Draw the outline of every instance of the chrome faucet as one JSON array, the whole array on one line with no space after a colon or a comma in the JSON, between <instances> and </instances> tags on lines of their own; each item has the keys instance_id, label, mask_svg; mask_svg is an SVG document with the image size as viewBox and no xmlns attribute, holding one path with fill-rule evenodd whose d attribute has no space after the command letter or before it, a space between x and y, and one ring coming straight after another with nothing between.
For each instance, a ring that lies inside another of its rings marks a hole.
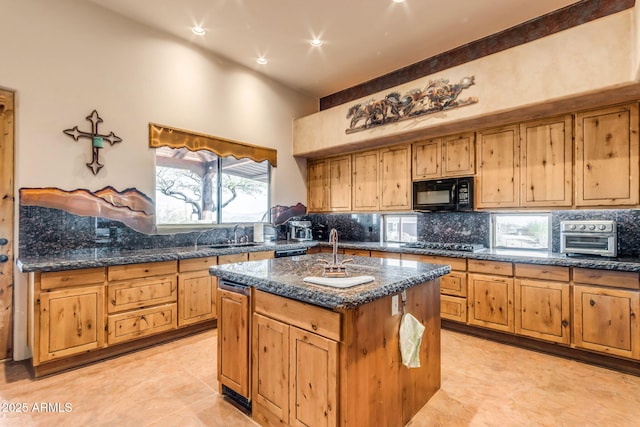
<instances>
[{"instance_id":1,"label":"chrome faucet","mask_svg":"<svg viewBox=\"0 0 640 427\"><path fill-rule=\"evenodd\" d=\"M346 263L352 262L352 259L345 259L339 263L337 254L338 250L338 233L336 229L332 228L329 234L329 241L332 245L332 261L320 260L324 268L323 275L326 276L347 276L348 274L346 270Z\"/></svg>"},{"instance_id":2,"label":"chrome faucet","mask_svg":"<svg viewBox=\"0 0 640 427\"><path fill-rule=\"evenodd\" d=\"M239 223L235 225L233 231L234 235L233 244L238 244L238 241L237 230L240 226L243 230L244 231L246 231L245 226Z\"/></svg>"},{"instance_id":3,"label":"chrome faucet","mask_svg":"<svg viewBox=\"0 0 640 427\"><path fill-rule=\"evenodd\" d=\"M333 265L338 265L337 257L338 241L338 234L336 229L332 228L329 235L329 243L332 243L332 261Z\"/></svg>"},{"instance_id":4,"label":"chrome faucet","mask_svg":"<svg viewBox=\"0 0 640 427\"><path fill-rule=\"evenodd\" d=\"M196 238L194 244L194 250L197 250L198 248L198 241L201 236L206 233L212 230L213 229L208 229L199 233Z\"/></svg>"}]
</instances>

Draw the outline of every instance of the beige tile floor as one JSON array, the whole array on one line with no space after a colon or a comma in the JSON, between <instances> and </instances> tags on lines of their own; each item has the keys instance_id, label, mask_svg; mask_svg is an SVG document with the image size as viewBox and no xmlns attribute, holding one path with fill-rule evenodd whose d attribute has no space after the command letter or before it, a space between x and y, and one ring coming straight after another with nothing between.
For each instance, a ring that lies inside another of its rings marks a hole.
<instances>
[{"instance_id":1,"label":"beige tile floor","mask_svg":"<svg viewBox=\"0 0 640 427\"><path fill-rule=\"evenodd\" d=\"M217 395L216 366L216 344L217 334L214 330L38 380L30 378L24 364L11 362L0 364L0 426L255 426L253 422ZM640 378L568 360L508 346L444 330L442 334L442 388L408 425L413 427L439 426L640 426ZM26 404L26 413L6 412L23 407L15 404Z\"/></svg>"}]
</instances>

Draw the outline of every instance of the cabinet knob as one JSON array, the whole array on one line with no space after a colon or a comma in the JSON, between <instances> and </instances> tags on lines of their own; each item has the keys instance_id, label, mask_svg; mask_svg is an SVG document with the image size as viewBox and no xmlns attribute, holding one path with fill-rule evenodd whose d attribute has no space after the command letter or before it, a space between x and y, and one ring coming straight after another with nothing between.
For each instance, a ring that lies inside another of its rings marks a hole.
<instances>
[{"instance_id":1,"label":"cabinet knob","mask_svg":"<svg viewBox=\"0 0 640 427\"><path fill-rule=\"evenodd\" d=\"M566 327L570 324L569 323L565 318L561 323L563 327Z\"/></svg>"},{"instance_id":2,"label":"cabinet knob","mask_svg":"<svg viewBox=\"0 0 640 427\"><path fill-rule=\"evenodd\" d=\"M589 302L589 303L591 306L595 306L596 303L595 302L592 298Z\"/></svg>"},{"instance_id":3,"label":"cabinet knob","mask_svg":"<svg viewBox=\"0 0 640 427\"><path fill-rule=\"evenodd\" d=\"M0 238L0 246L3 246L8 244L8 239L4 238Z\"/></svg>"},{"instance_id":4,"label":"cabinet knob","mask_svg":"<svg viewBox=\"0 0 640 427\"><path fill-rule=\"evenodd\" d=\"M8 261L9 259L8 255L4 254L0 255L0 263L3 263Z\"/></svg>"}]
</instances>

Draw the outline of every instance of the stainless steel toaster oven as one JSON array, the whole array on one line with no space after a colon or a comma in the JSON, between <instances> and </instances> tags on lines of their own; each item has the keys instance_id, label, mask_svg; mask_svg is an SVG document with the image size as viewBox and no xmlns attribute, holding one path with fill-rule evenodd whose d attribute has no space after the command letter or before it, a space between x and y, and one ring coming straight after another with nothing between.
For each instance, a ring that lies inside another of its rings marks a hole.
<instances>
[{"instance_id":1,"label":"stainless steel toaster oven","mask_svg":"<svg viewBox=\"0 0 640 427\"><path fill-rule=\"evenodd\" d=\"M577 220L573 221L562 221L560 227L560 240L561 252L570 255L574 254L595 255L609 257L613 257L617 256L617 226L615 221L605 220Z\"/></svg>"}]
</instances>

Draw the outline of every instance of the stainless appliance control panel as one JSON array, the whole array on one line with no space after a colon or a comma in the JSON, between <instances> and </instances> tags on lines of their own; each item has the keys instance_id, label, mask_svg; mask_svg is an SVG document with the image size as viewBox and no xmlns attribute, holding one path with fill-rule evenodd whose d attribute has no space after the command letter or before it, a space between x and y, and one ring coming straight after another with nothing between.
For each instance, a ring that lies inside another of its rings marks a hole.
<instances>
[{"instance_id":1,"label":"stainless appliance control panel","mask_svg":"<svg viewBox=\"0 0 640 427\"><path fill-rule=\"evenodd\" d=\"M570 255L574 254L595 255L610 257L617 257L617 225L615 221L607 220L574 220L572 221L562 221L560 225L560 236L561 252Z\"/></svg>"}]
</instances>

